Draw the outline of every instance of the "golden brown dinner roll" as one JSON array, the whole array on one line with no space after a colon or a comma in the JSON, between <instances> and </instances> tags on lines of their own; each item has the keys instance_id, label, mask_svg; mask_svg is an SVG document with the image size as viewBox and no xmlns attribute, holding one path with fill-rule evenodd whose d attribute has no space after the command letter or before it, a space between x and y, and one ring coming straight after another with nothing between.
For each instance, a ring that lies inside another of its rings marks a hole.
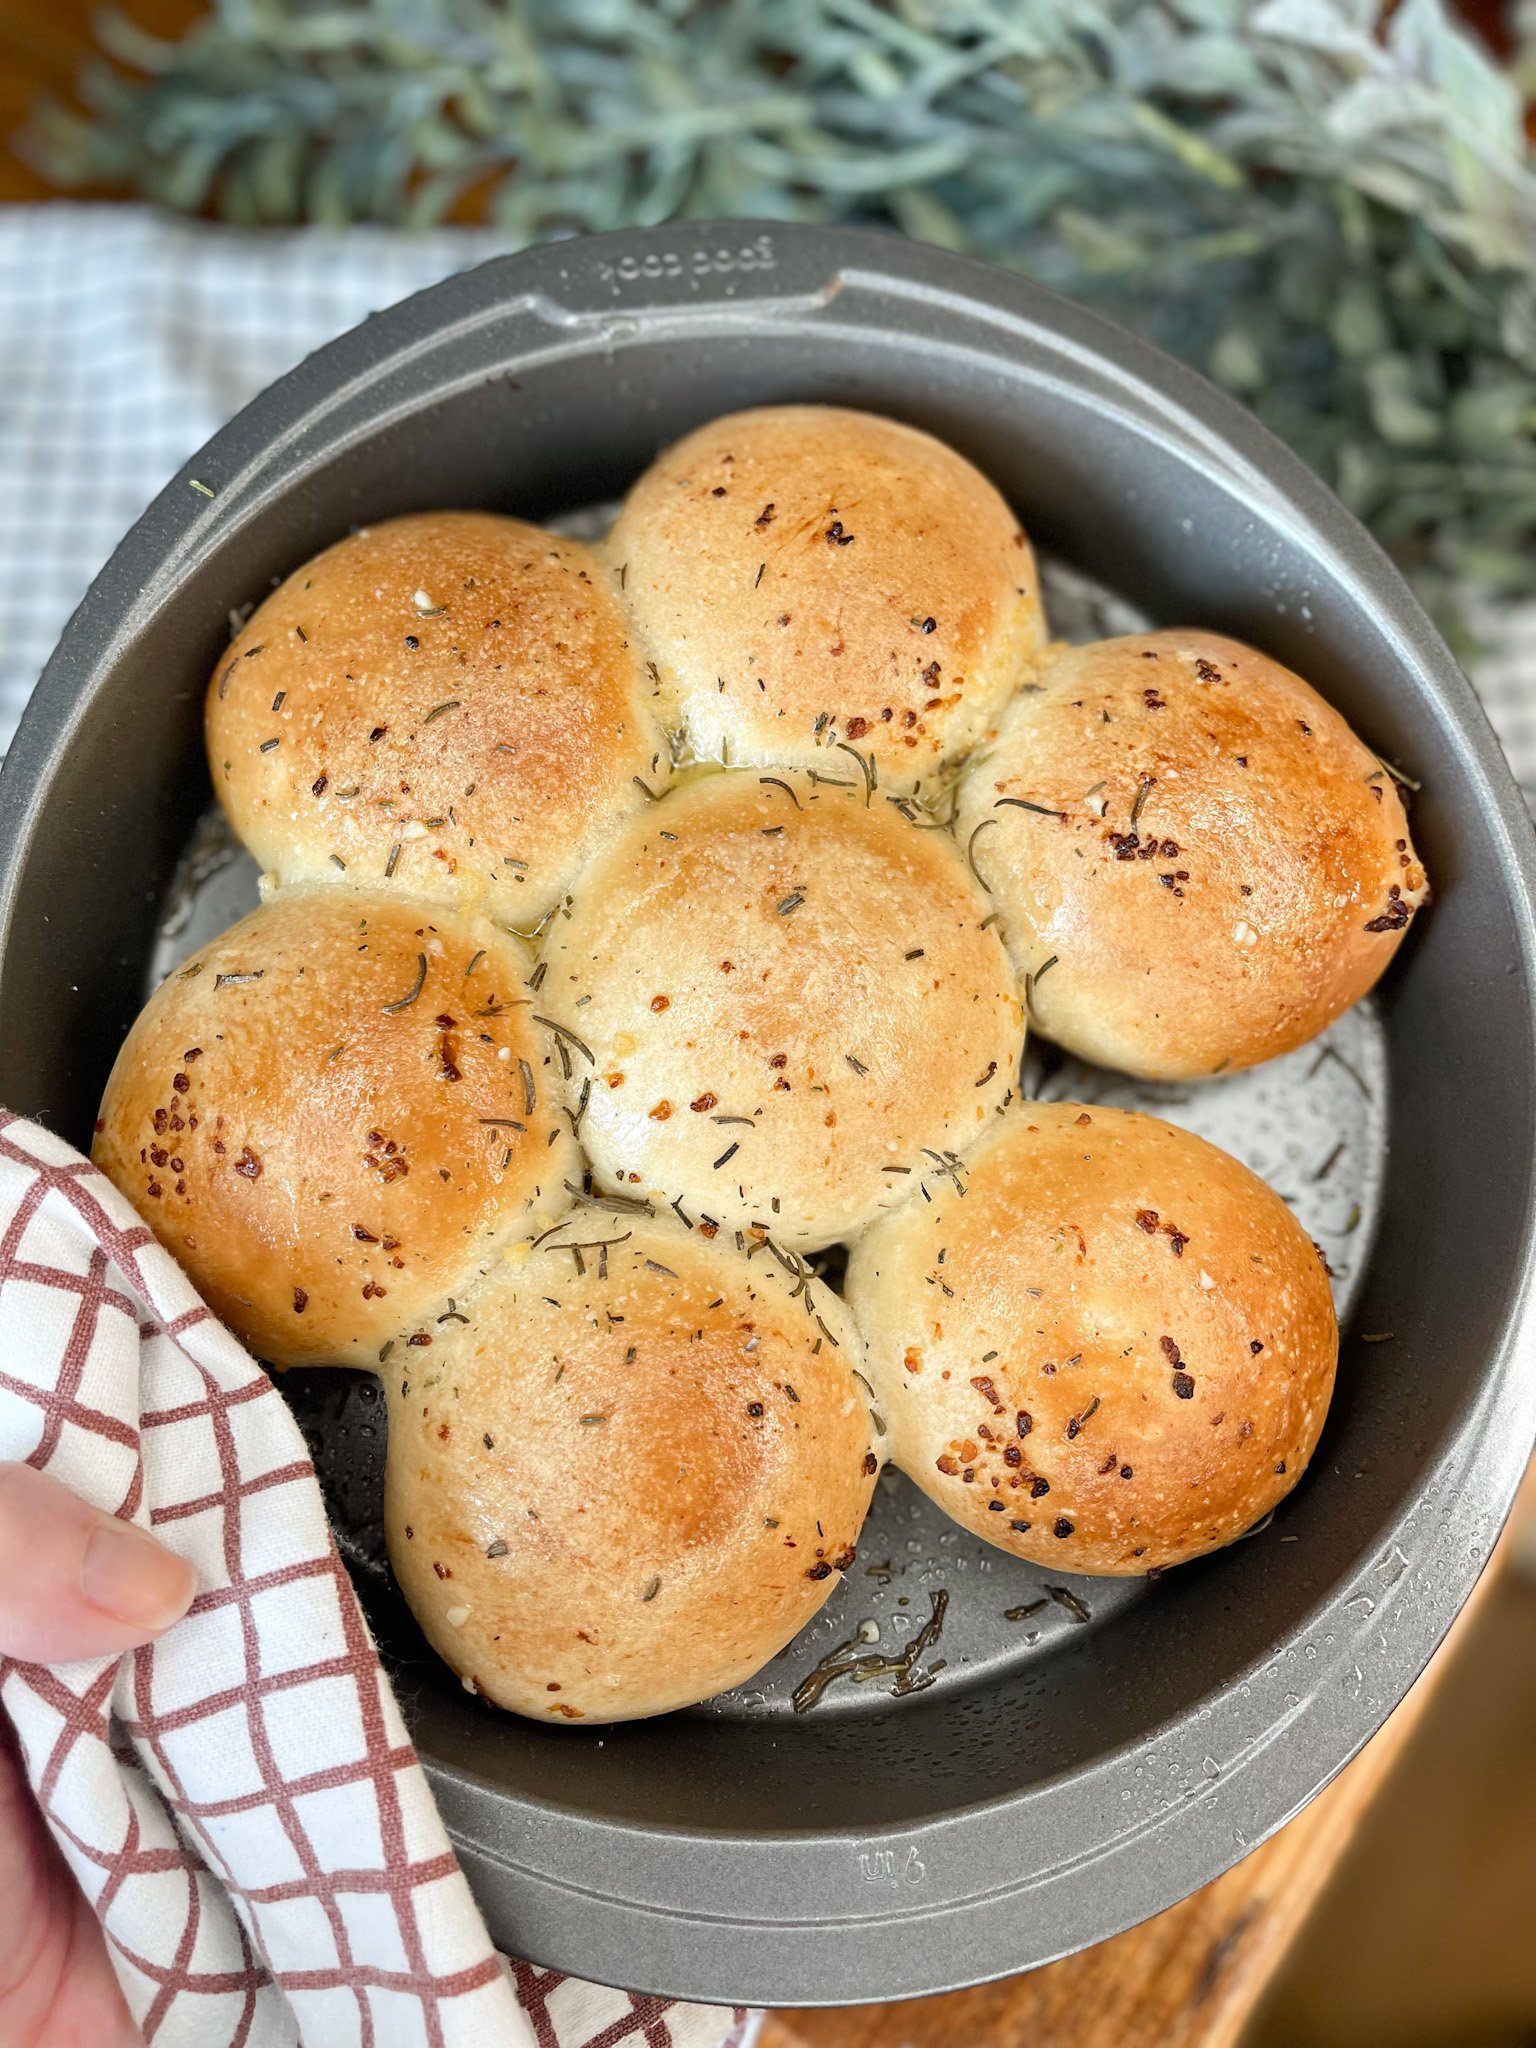
<instances>
[{"instance_id":1,"label":"golden brown dinner roll","mask_svg":"<svg viewBox=\"0 0 1536 2048\"><path fill-rule=\"evenodd\" d=\"M537 922L610 824L645 800L635 778L656 789L669 771L669 755L651 706L653 686L631 642L619 595L602 560L588 548L513 519L468 511L408 515L350 535L289 577L257 610L216 665L206 700L207 743L216 790L237 832L263 867L287 882L321 881L396 888L527 928Z\"/></svg>"},{"instance_id":2,"label":"golden brown dinner roll","mask_svg":"<svg viewBox=\"0 0 1536 2048\"><path fill-rule=\"evenodd\" d=\"M831 789L801 774L704 773L627 823L577 882L573 911L556 919L545 945L540 1003L560 1030L582 1142L605 1184L681 1201L688 1216L739 1230L755 1224L785 1246L814 1247L849 1235L898 1200L908 1181L969 1144L1009 1093L1022 1045L1022 1011L1005 951L956 846L944 831L920 829L864 787Z\"/></svg>"},{"instance_id":3,"label":"golden brown dinner roll","mask_svg":"<svg viewBox=\"0 0 1536 2048\"><path fill-rule=\"evenodd\" d=\"M1282 1201L1242 1165L1204 1141L1145 1115L1074 1104L1024 1102L994 1124L963 1170L964 1193L942 1182L879 1223L853 1250L846 1295L869 1345L869 1370L889 1428L891 1457L958 1523L1001 1548L1070 1573L1131 1574L1184 1561L1240 1537L1292 1489L1311 1456L1329 1404L1338 1333L1324 1262Z\"/></svg>"},{"instance_id":4,"label":"golden brown dinner roll","mask_svg":"<svg viewBox=\"0 0 1536 2048\"><path fill-rule=\"evenodd\" d=\"M501 1264L469 1301L470 1321L433 1330L430 1352L397 1354L390 1404L386 1524L394 1571L433 1646L476 1692L539 1720L609 1721L662 1712L706 1698L750 1677L813 1616L851 1563L879 1465L864 1390L854 1377L863 1347L840 1301L813 1279L790 1278L766 1249L751 1260L674 1222L582 1207L534 1247Z\"/></svg>"},{"instance_id":5,"label":"golden brown dinner roll","mask_svg":"<svg viewBox=\"0 0 1536 2048\"><path fill-rule=\"evenodd\" d=\"M351 891L287 890L202 950L161 985L132 1028L107 1083L92 1154L226 1323L261 1356L277 1364L375 1361L383 1345L408 1326L432 1325L488 1258L519 1232L541 1228L567 1201L561 1182L579 1177L578 1154L551 1081L551 1042L530 1011L525 949L484 921Z\"/></svg>"},{"instance_id":6,"label":"golden brown dinner roll","mask_svg":"<svg viewBox=\"0 0 1536 2048\"><path fill-rule=\"evenodd\" d=\"M1007 712L997 744L965 772L957 828L991 890L1038 1029L1084 1058L1154 1079L1193 1077L1250 1066L1308 1041L1373 987L1427 891L1394 780L1333 709L1297 676L1248 646L1207 631L1173 630L1117 638L1067 650L1036 676Z\"/></svg>"},{"instance_id":7,"label":"golden brown dinner roll","mask_svg":"<svg viewBox=\"0 0 1536 2048\"><path fill-rule=\"evenodd\" d=\"M728 416L690 434L661 456L630 491L608 547L659 669L670 712L699 758L752 764L824 765L837 741L873 755L885 780L906 790L978 741L1044 640L1032 552L1014 516L992 485L963 458L925 433L876 415L822 406L785 404Z\"/></svg>"}]
</instances>

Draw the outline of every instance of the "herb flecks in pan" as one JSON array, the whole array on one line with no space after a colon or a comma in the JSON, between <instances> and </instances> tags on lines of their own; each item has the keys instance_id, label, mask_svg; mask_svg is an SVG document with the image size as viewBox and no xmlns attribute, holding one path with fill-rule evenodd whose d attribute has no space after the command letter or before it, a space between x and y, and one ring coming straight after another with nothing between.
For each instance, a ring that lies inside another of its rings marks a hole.
<instances>
[{"instance_id":1,"label":"herb flecks in pan","mask_svg":"<svg viewBox=\"0 0 1536 2048\"><path fill-rule=\"evenodd\" d=\"M795 1712L805 1712L817 1704L834 1681L845 1676L858 1683L889 1677L894 1681L890 1688L891 1697L903 1697L929 1688L947 1664L942 1658L923 1669L918 1669L924 1654L936 1644L942 1632L949 1596L946 1588L939 1588L931 1594L932 1610L929 1618L899 1656L889 1657L870 1652L867 1646L878 1639L873 1622L861 1623L855 1635L828 1654L797 1686L791 1698Z\"/></svg>"}]
</instances>

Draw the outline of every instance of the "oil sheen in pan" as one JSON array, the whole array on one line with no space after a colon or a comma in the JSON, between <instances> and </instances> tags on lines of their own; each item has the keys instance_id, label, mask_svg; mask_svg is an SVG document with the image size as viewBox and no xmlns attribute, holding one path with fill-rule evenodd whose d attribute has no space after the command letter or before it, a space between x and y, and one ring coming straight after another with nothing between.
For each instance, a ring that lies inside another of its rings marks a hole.
<instances>
[{"instance_id":1,"label":"oil sheen in pan","mask_svg":"<svg viewBox=\"0 0 1536 2048\"><path fill-rule=\"evenodd\" d=\"M902 1474L883 1473L853 1567L826 1607L752 1683L691 1711L712 1716L748 1717L868 1713L928 1690L958 1690L1084 1636L1151 1592L1145 1580L1093 1580L1016 1561L954 1527ZM1200 1134L1241 1159L1279 1191L1328 1257L1341 1324L1349 1317L1373 1242L1387 1144L1385 1038L1369 999L1309 1046L1246 1073L1196 1084L1150 1084L1087 1066L1033 1040L1024 1071L1031 1094L1147 1111ZM371 1376L349 1371L290 1372L280 1379L310 1443L343 1553L370 1605L399 1611L384 1555L381 1515L384 1406ZM146 976L146 994L190 954L256 905L257 871L215 812L200 821L173 881ZM1149 620L1076 572L1046 560L1041 573L1052 624L1061 637L1075 641L1146 629ZM1305 1483L1248 1541L1306 1542ZM579 539L600 535L612 508L604 507L550 523ZM400 1629L380 1632L400 1644Z\"/></svg>"}]
</instances>

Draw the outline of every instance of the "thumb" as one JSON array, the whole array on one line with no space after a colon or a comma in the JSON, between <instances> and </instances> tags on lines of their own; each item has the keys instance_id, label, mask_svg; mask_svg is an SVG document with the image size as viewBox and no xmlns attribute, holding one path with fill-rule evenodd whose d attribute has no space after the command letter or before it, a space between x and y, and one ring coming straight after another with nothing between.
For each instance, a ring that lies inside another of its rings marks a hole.
<instances>
[{"instance_id":1,"label":"thumb","mask_svg":"<svg viewBox=\"0 0 1536 2048\"><path fill-rule=\"evenodd\" d=\"M197 1590L194 1568L137 1527L89 1506L55 1479L22 1463L0 1463L0 1654L23 1662L58 1663L119 1653L152 1639L184 1614Z\"/></svg>"}]
</instances>

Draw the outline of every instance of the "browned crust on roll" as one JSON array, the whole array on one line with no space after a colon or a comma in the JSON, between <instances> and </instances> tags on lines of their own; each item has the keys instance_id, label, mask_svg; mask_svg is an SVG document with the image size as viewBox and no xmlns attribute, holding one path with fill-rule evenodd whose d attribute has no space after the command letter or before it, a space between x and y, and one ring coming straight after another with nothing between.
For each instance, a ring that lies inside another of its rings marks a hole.
<instances>
[{"instance_id":1,"label":"browned crust on roll","mask_svg":"<svg viewBox=\"0 0 1536 2048\"><path fill-rule=\"evenodd\" d=\"M1179 629L1124 637L1064 651L1009 708L997 743L963 778L958 827L991 885L1037 1028L1086 1059L1152 1078L1187 1078L1251 1066L1312 1039L1375 984L1428 891L1394 780L1337 713L1301 679L1254 649L1210 632Z\"/></svg>"},{"instance_id":2,"label":"browned crust on roll","mask_svg":"<svg viewBox=\"0 0 1536 2048\"><path fill-rule=\"evenodd\" d=\"M870 1370L889 1428L892 1459L954 1520L1003 1550L1069 1572L1125 1576L1182 1562L1239 1538L1291 1491L1313 1453L1329 1403L1337 1355L1337 1327L1323 1259L1279 1197L1236 1161L1200 1139L1144 1115L1074 1104L1025 1103L1010 1111L970 1158L965 1196L939 1185L867 1233L850 1258L846 1295L869 1344Z\"/></svg>"},{"instance_id":3,"label":"browned crust on roll","mask_svg":"<svg viewBox=\"0 0 1536 2048\"><path fill-rule=\"evenodd\" d=\"M821 765L828 746L840 739L872 755L892 785L909 788L988 734L997 711L1044 641L1033 555L1016 519L992 485L959 455L925 433L886 418L832 407L787 404L730 415L690 434L662 455L631 490L608 543L658 667L667 702L699 757L740 763Z\"/></svg>"},{"instance_id":4,"label":"browned crust on roll","mask_svg":"<svg viewBox=\"0 0 1536 2048\"><path fill-rule=\"evenodd\" d=\"M524 948L483 921L344 891L288 890L198 953L159 987L129 1033L107 1084L92 1155L181 1264L214 1311L259 1355L277 1364L374 1363L387 1340L423 1350L436 1341L438 1315L506 1240L562 1207L579 1159L553 1085L551 1042L529 1008Z\"/></svg>"},{"instance_id":5,"label":"browned crust on roll","mask_svg":"<svg viewBox=\"0 0 1536 2048\"><path fill-rule=\"evenodd\" d=\"M263 867L284 880L396 888L530 929L614 822L646 800L635 778L659 788L670 762L652 707L654 687L633 642L619 591L594 551L517 520L477 512L439 512L406 516L353 534L306 564L264 601L215 666L206 701L207 744L216 790L240 836Z\"/></svg>"},{"instance_id":6,"label":"browned crust on roll","mask_svg":"<svg viewBox=\"0 0 1536 2048\"><path fill-rule=\"evenodd\" d=\"M879 1467L864 1397L853 1376L862 1348L841 1302L817 1284L796 1299L771 1259L748 1260L673 1223L576 1210L559 1233L485 1282L424 1373L411 1361L392 1382L386 1524L395 1573L433 1646L476 1693L544 1722L607 1721L663 1712L706 1698L752 1676L812 1618L851 1563ZM568 1243L588 1245L579 1264Z\"/></svg>"},{"instance_id":7,"label":"browned crust on roll","mask_svg":"<svg viewBox=\"0 0 1536 2048\"><path fill-rule=\"evenodd\" d=\"M850 1235L897 1200L911 1176L945 1168L943 1155L964 1150L1008 1096L1022 1047L1022 1011L1004 947L987 922L989 909L947 833L920 829L866 790L821 787L804 775L738 772L699 775L624 827L579 882L570 914L557 918L547 939L541 1001L568 1034L569 1090L588 1152L605 1184L682 1201L687 1212L729 1229L756 1227L786 1245L808 1248Z\"/></svg>"}]
</instances>

